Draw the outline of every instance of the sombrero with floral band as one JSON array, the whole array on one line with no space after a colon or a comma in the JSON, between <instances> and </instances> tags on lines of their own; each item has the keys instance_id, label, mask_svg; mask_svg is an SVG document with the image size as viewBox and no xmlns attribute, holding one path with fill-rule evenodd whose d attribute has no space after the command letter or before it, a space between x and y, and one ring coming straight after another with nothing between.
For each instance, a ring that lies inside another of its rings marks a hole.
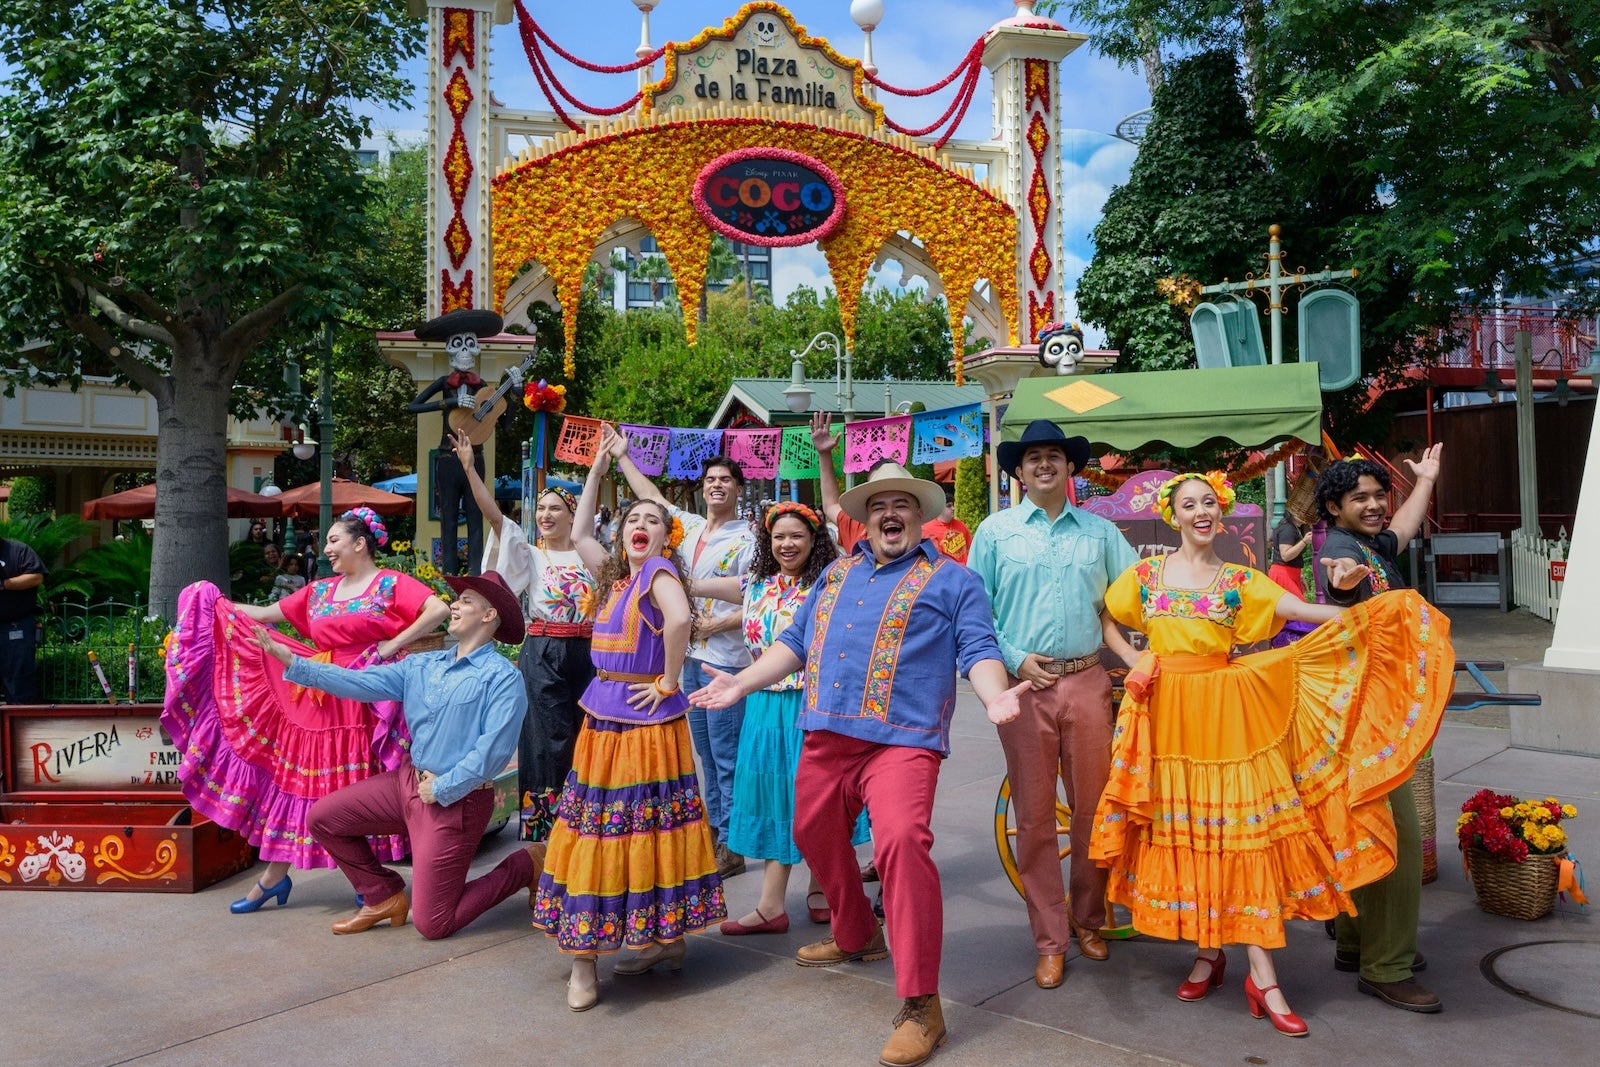
<instances>
[{"instance_id":1,"label":"sombrero with floral band","mask_svg":"<svg viewBox=\"0 0 1600 1067\"><path fill-rule=\"evenodd\" d=\"M1169 479L1160 486L1157 496L1157 503L1162 519L1172 528L1178 528L1173 512L1172 497L1177 487L1187 480L1200 480L1208 483L1217 498L1222 514L1229 514L1233 509L1236 495L1233 485L1222 471L1213 470L1205 473L1191 472L1181 473Z\"/></svg>"}]
</instances>

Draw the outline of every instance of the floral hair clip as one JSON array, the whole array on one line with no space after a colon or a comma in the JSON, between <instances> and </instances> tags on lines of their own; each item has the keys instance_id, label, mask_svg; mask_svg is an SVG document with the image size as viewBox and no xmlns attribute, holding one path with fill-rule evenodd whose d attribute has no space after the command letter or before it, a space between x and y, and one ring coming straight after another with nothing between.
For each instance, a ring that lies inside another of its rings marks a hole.
<instances>
[{"instance_id":1,"label":"floral hair clip","mask_svg":"<svg viewBox=\"0 0 1600 1067\"><path fill-rule=\"evenodd\" d=\"M547 486L540 495L548 494L557 496L568 511L575 514L578 499L569 491L557 486Z\"/></svg>"},{"instance_id":2,"label":"floral hair clip","mask_svg":"<svg viewBox=\"0 0 1600 1067\"><path fill-rule=\"evenodd\" d=\"M366 506L362 506L344 512L341 518L354 518L364 523L371 532L379 548L388 545L389 536L385 525L374 510Z\"/></svg>"},{"instance_id":3,"label":"floral hair clip","mask_svg":"<svg viewBox=\"0 0 1600 1067\"><path fill-rule=\"evenodd\" d=\"M1214 492L1222 513L1226 515L1233 510L1236 494L1232 483L1222 471L1213 470L1203 474L1196 472L1181 473L1163 483L1157 493L1157 503L1163 521L1173 528L1178 526L1173 514L1172 497L1177 487L1183 482L1189 480L1201 480L1207 482Z\"/></svg>"},{"instance_id":4,"label":"floral hair clip","mask_svg":"<svg viewBox=\"0 0 1600 1067\"><path fill-rule=\"evenodd\" d=\"M681 545L685 535L684 527L680 518L674 515L671 519L667 540L663 550L663 555L669 555Z\"/></svg>"}]
</instances>

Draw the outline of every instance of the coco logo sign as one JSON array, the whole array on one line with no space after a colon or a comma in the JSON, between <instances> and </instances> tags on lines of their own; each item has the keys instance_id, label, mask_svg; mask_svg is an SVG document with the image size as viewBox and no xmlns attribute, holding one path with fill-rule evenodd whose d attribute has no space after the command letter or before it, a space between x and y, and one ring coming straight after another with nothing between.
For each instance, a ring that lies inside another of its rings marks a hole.
<instances>
[{"instance_id":1,"label":"coco logo sign","mask_svg":"<svg viewBox=\"0 0 1600 1067\"><path fill-rule=\"evenodd\" d=\"M843 189L834 173L818 160L799 153L778 149L744 149L717 157L700 172L693 189L694 207L714 230L736 241L769 246L788 246L808 243L825 237L842 221L845 205Z\"/></svg>"}]
</instances>

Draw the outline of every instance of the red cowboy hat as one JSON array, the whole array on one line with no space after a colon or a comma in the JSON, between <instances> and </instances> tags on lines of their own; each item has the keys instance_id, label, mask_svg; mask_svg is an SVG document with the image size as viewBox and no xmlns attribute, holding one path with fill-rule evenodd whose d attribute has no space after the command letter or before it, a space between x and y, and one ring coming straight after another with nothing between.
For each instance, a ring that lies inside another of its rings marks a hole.
<instances>
[{"instance_id":1,"label":"red cowboy hat","mask_svg":"<svg viewBox=\"0 0 1600 1067\"><path fill-rule=\"evenodd\" d=\"M525 625L519 601L496 571L490 570L478 575L445 575L444 579L451 589L458 594L470 590L484 597L498 613L499 622L493 638L500 643L520 645L525 637Z\"/></svg>"}]
</instances>

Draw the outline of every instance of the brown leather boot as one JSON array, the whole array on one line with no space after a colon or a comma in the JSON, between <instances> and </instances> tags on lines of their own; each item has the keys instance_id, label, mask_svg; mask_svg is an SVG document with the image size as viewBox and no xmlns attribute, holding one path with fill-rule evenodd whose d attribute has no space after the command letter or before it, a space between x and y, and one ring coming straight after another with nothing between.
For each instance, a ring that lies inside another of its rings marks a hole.
<instances>
[{"instance_id":1,"label":"brown leather boot","mask_svg":"<svg viewBox=\"0 0 1600 1067\"><path fill-rule=\"evenodd\" d=\"M803 946L796 954L796 962L803 966L822 967L835 965L854 960L873 961L885 959L888 955L883 929L880 923L867 944L860 949L852 952L843 950L835 941L831 934L821 941Z\"/></svg>"},{"instance_id":2,"label":"brown leather boot","mask_svg":"<svg viewBox=\"0 0 1600 1067\"><path fill-rule=\"evenodd\" d=\"M403 889L378 905L365 905L352 917L332 924L332 933L341 935L365 932L381 922L388 921L393 928L406 924L409 911L409 898Z\"/></svg>"},{"instance_id":3,"label":"brown leather boot","mask_svg":"<svg viewBox=\"0 0 1600 1067\"><path fill-rule=\"evenodd\" d=\"M935 993L906 999L893 1024L895 1029L880 1056L881 1067L914 1067L925 1062L947 1038L939 996Z\"/></svg>"},{"instance_id":4,"label":"brown leather boot","mask_svg":"<svg viewBox=\"0 0 1600 1067\"><path fill-rule=\"evenodd\" d=\"M1081 955L1087 959L1097 961L1106 961L1109 955L1108 948L1098 931L1080 926L1074 922L1070 925L1077 938Z\"/></svg>"},{"instance_id":5,"label":"brown leather boot","mask_svg":"<svg viewBox=\"0 0 1600 1067\"><path fill-rule=\"evenodd\" d=\"M537 892L539 883L543 870L547 852L547 844L543 842L535 842L523 845L533 864L533 870L528 885L528 904L531 910L537 908Z\"/></svg>"}]
</instances>

